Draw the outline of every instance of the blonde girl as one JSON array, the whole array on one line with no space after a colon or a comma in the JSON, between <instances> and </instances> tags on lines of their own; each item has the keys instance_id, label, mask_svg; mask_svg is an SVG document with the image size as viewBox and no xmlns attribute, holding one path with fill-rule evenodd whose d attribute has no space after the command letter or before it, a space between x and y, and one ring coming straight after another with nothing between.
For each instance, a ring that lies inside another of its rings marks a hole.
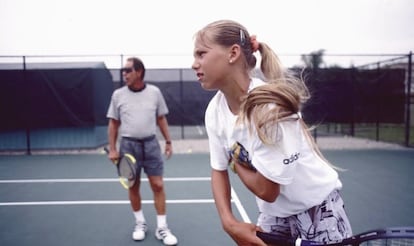
<instances>
[{"instance_id":1,"label":"blonde girl","mask_svg":"<svg viewBox=\"0 0 414 246\"><path fill-rule=\"evenodd\" d=\"M205 123L209 139L211 174L211 184L216 206L223 228L238 245L266 245L255 235L258 230L285 236L323 242L334 242L352 235L351 227L346 214L340 192L342 184L335 169L321 154L308 131L300 112L301 106L309 96L305 85L301 79L291 75L282 66L277 56L267 44L257 41L256 37L249 34L245 27L235 21L227 20L220 20L209 24L197 32L195 36L193 68L204 90L218 90L210 102L205 113ZM255 195L259 212L257 224L246 223L237 219L231 211L231 189L228 172L229 168L235 172L246 187ZM256 65L255 51L261 54L260 68L265 81L252 76L252 72Z\"/></svg>"}]
</instances>

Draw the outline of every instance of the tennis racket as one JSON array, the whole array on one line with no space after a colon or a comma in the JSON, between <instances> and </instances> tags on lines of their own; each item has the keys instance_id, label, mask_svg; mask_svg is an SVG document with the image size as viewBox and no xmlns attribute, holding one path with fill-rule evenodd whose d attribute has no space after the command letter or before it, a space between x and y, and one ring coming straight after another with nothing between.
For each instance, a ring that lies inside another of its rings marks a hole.
<instances>
[{"instance_id":1,"label":"tennis racket","mask_svg":"<svg viewBox=\"0 0 414 246\"><path fill-rule=\"evenodd\" d=\"M125 189L129 189L130 188L135 184L136 176L136 159L130 154L127 153L123 155L115 162L116 165L120 183ZM105 147L104 149L106 153L109 153L109 150Z\"/></svg>"},{"instance_id":2,"label":"tennis racket","mask_svg":"<svg viewBox=\"0 0 414 246\"><path fill-rule=\"evenodd\" d=\"M268 233L261 232L257 232L257 236L269 245L288 246L357 246L359 245L364 246L414 246L414 227L391 227L388 228L373 230L362 233L343 240L341 242L331 243L324 243L298 239L285 238L283 237Z\"/></svg>"}]
</instances>

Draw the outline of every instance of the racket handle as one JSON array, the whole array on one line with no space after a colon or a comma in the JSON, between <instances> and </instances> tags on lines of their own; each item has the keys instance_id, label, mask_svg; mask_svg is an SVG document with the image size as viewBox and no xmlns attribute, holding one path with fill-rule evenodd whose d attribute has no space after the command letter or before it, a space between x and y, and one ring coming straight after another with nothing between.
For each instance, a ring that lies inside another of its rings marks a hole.
<instances>
[{"instance_id":1,"label":"racket handle","mask_svg":"<svg viewBox=\"0 0 414 246\"><path fill-rule=\"evenodd\" d=\"M107 154L109 154L109 150L105 145L104 150L106 153ZM117 165L118 164L117 160L112 160L113 163Z\"/></svg>"},{"instance_id":2,"label":"racket handle","mask_svg":"<svg viewBox=\"0 0 414 246\"><path fill-rule=\"evenodd\" d=\"M109 154L109 150L105 145L104 150L107 154Z\"/></svg>"},{"instance_id":3,"label":"racket handle","mask_svg":"<svg viewBox=\"0 0 414 246\"><path fill-rule=\"evenodd\" d=\"M259 231L257 231L256 234L261 240L269 245L288 246L299 246L301 245L301 241L298 241L294 239L288 238L283 237L272 234Z\"/></svg>"}]
</instances>

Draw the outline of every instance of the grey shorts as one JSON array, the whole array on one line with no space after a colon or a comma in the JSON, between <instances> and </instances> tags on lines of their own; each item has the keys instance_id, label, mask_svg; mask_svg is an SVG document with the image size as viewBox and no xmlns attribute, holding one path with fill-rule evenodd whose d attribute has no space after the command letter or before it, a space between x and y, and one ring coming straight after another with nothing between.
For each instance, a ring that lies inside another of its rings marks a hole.
<instances>
[{"instance_id":1,"label":"grey shorts","mask_svg":"<svg viewBox=\"0 0 414 246\"><path fill-rule=\"evenodd\" d=\"M128 153L134 156L137 162L137 172L136 170L137 177L140 177L142 168L148 176L163 176L163 170L164 162L162 158L161 151L158 140L155 135L144 139L139 139L124 137L122 137L120 144L120 154Z\"/></svg>"},{"instance_id":2,"label":"grey shorts","mask_svg":"<svg viewBox=\"0 0 414 246\"><path fill-rule=\"evenodd\" d=\"M266 232L268 232L282 236L320 242L335 242L352 236L352 229L344 208L344 204L339 192L335 190L319 205L312 208L302 213L285 218L276 217L260 213L258 220L258 225Z\"/></svg>"}]
</instances>

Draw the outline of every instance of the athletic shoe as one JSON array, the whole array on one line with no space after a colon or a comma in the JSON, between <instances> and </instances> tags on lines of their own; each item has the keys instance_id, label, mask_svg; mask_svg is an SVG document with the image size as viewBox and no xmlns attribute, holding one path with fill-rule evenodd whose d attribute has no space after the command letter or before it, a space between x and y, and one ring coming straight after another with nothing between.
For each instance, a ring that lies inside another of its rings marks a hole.
<instances>
[{"instance_id":1,"label":"athletic shoe","mask_svg":"<svg viewBox=\"0 0 414 246\"><path fill-rule=\"evenodd\" d=\"M145 235L147 230L147 226L145 222L140 222L142 223L137 223L134 230L132 234L132 238L137 241L145 239Z\"/></svg>"},{"instance_id":2,"label":"athletic shoe","mask_svg":"<svg viewBox=\"0 0 414 246\"><path fill-rule=\"evenodd\" d=\"M176 245L178 242L177 238L173 235L169 229L165 227L166 228L157 228L155 234L156 238L163 241L164 245Z\"/></svg>"}]
</instances>

